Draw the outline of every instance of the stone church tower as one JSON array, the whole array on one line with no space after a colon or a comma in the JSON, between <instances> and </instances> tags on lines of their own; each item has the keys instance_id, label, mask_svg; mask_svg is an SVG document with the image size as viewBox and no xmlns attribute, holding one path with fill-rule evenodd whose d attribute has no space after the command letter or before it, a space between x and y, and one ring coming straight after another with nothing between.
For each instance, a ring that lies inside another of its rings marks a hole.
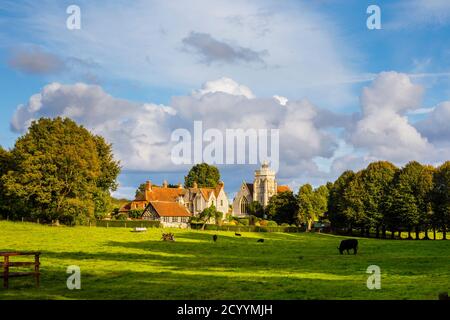
<instances>
[{"instance_id":1,"label":"stone church tower","mask_svg":"<svg viewBox=\"0 0 450 320\"><path fill-rule=\"evenodd\" d=\"M261 168L255 171L255 175L253 187L253 201L259 202L263 207L267 206L270 198L277 193L277 183L275 179L275 172L270 169L268 163L264 162Z\"/></svg>"},{"instance_id":2,"label":"stone church tower","mask_svg":"<svg viewBox=\"0 0 450 320\"><path fill-rule=\"evenodd\" d=\"M271 170L267 162L264 162L259 170L255 170L255 175L253 183L249 183L243 182L233 201L232 210L232 215L242 217L248 215L248 206L252 201L256 201L262 205L265 208L269 203L270 198L275 195L282 192L290 191L290 188L286 185L277 185L275 172Z\"/></svg>"}]
</instances>

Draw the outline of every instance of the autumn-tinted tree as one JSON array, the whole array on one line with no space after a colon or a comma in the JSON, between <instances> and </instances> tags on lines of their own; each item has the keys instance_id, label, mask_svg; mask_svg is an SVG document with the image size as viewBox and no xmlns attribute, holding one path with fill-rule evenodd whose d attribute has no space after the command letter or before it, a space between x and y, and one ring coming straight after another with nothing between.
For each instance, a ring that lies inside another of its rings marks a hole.
<instances>
[{"instance_id":1,"label":"autumn-tinted tree","mask_svg":"<svg viewBox=\"0 0 450 320\"><path fill-rule=\"evenodd\" d=\"M46 220L59 219L67 221L84 220L89 217L94 217L95 213L103 214L108 202L104 197L109 197L109 191L116 189L116 179L120 169L119 164L113 158L110 145L101 138L92 134L87 130L70 119L57 118L53 119L43 118L32 123L27 133L16 141L15 145L11 152L11 160L14 168L1 177L6 192L11 198L23 202L26 210L34 216L42 218Z\"/></svg>"},{"instance_id":2,"label":"autumn-tinted tree","mask_svg":"<svg viewBox=\"0 0 450 320\"><path fill-rule=\"evenodd\" d=\"M185 187L189 188L194 186L196 182L198 187L210 187L214 188L219 183L220 179L220 174L218 168L212 165L208 165L207 163L203 163L195 165L191 168L187 176L185 176Z\"/></svg>"}]
</instances>

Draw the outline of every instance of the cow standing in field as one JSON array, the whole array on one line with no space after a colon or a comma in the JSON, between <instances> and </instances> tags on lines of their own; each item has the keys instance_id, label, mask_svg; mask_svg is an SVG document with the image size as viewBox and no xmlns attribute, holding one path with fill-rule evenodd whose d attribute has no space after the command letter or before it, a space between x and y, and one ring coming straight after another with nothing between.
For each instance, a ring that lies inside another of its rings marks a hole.
<instances>
[{"instance_id":1,"label":"cow standing in field","mask_svg":"<svg viewBox=\"0 0 450 320\"><path fill-rule=\"evenodd\" d=\"M346 250L348 255L350 249L353 249L354 254L356 255L357 253L358 244L358 240L354 239L348 239L346 240L342 240L339 247L338 247L340 254L343 254L344 250Z\"/></svg>"},{"instance_id":2,"label":"cow standing in field","mask_svg":"<svg viewBox=\"0 0 450 320\"><path fill-rule=\"evenodd\" d=\"M213 235L213 241L216 242L218 237L217 235Z\"/></svg>"},{"instance_id":3,"label":"cow standing in field","mask_svg":"<svg viewBox=\"0 0 450 320\"><path fill-rule=\"evenodd\" d=\"M235 236L241 236L241 234L239 233L235 233Z\"/></svg>"}]
</instances>

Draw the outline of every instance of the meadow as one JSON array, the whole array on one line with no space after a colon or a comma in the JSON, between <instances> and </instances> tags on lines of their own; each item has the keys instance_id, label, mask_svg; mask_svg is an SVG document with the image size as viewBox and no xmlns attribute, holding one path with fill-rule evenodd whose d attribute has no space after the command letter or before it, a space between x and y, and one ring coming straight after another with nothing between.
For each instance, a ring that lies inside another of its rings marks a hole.
<instances>
[{"instance_id":1,"label":"meadow","mask_svg":"<svg viewBox=\"0 0 450 320\"><path fill-rule=\"evenodd\" d=\"M127 228L73 227L54 227L27 223L0 221L0 251L41 251L41 287L36 289L32 278L11 278L9 290L0 287L0 299L237 299L437 299L438 293L450 290L450 241L385 240L359 238L359 251L357 255L340 255L336 247L344 237L325 234L311 233L242 233L242 237L235 237L234 232L169 229L153 228L144 233L135 233ZM68 290L66 286L67 268L72 264L81 268L81 290ZM378 265L381 269L381 290L369 290L366 285L368 275L366 271L369 265ZM162 231L175 233L176 242L164 242L160 240ZM211 240L214 233L219 236L216 244ZM265 238L265 243L257 243L258 238Z\"/></svg>"}]
</instances>

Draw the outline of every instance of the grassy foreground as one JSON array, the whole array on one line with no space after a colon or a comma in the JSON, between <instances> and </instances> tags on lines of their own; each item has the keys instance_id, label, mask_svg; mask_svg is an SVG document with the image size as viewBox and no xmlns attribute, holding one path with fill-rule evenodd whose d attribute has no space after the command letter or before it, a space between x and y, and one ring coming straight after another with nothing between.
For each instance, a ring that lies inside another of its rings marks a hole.
<instances>
[{"instance_id":1,"label":"grassy foreground","mask_svg":"<svg viewBox=\"0 0 450 320\"><path fill-rule=\"evenodd\" d=\"M242 237L235 237L233 232L212 232L173 229L176 239L173 243L160 241L162 229L150 229L145 233L134 233L124 228L55 227L0 221L0 251L21 250L41 250L41 288L36 290L32 277L10 279L10 290L0 289L0 299L437 299L438 293L448 291L450 287L450 241L432 241L359 239L360 249L358 255L339 255L337 247L342 237L320 234L242 233ZM67 277L66 270L69 265L78 265L81 269L81 290L68 290L66 286ZM381 290L369 290L366 286L368 266L374 264L381 268ZM211 234L219 234L219 240L215 244L211 239ZM265 238L265 243L256 243L258 238Z\"/></svg>"}]
</instances>

